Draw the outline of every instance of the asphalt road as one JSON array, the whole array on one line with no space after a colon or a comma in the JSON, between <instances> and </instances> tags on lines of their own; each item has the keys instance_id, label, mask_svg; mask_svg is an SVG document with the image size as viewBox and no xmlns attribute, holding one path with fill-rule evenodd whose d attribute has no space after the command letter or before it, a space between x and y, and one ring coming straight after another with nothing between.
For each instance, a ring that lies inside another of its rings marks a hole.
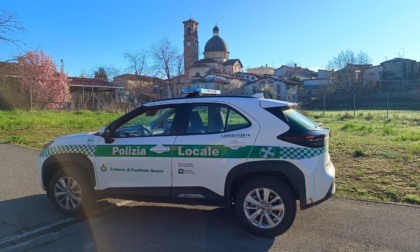
<instances>
[{"instance_id":1,"label":"asphalt road","mask_svg":"<svg viewBox=\"0 0 420 252\"><path fill-rule=\"evenodd\" d=\"M294 224L288 232L275 238L262 238L251 235L241 228L230 208L223 208L129 202L117 207L113 204L105 202L99 207L98 214L87 220L62 217L54 208L39 185L36 170L36 160L38 151L8 145L0 144L0 238L0 251L220 251L420 251L420 208L416 207L334 198L316 207L298 212Z\"/></svg>"}]
</instances>

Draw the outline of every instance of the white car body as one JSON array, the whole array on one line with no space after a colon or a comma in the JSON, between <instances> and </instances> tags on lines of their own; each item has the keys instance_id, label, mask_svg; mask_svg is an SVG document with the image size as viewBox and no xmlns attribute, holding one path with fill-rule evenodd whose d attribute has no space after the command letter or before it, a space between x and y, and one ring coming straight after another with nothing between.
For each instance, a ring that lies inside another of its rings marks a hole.
<instances>
[{"instance_id":1,"label":"white car body","mask_svg":"<svg viewBox=\"0 0 420 252\"><path fill-rule=\"evenodd\" d=\"M148 103L105 128L99 133L73 135L57 138L43 149L38 160L38 170L41 187L48 191L51 179L58 166L69 164L85 168L94 191L120 196L134 195L172 199L180 198L206 200L221 200L228 204L234 199L240 185L254 176L275 176L286 184L300 202L301 208L306 208L321 202L331 196L335 190L334 178L335 171L328 152L329 131L321 137L325 144L320 147L299 146L295 142L281 141L279 136L290 130L290 125L267 110L281 108L290 108L296 106L291 103L260 98L208 96L204 97L162 100ZM210 113L225 117L224 127L221 131L211 132L188 133L187 127L191 127L192 122L187 123L188 115L183 112L188 110L192 115L194 108L202 112L204 107L208 112L207 129L210 129ZM127 125L137 118L148 114L151 108L163 113L159 116L151 115L166 121L150 124L149 128L142 126L135 131ZM170 131L165 133L166 127L170 127ZM230 131L230 122L234 127ZM166 116L173 116L169 121Z\"/></svg>"}]
</instances>

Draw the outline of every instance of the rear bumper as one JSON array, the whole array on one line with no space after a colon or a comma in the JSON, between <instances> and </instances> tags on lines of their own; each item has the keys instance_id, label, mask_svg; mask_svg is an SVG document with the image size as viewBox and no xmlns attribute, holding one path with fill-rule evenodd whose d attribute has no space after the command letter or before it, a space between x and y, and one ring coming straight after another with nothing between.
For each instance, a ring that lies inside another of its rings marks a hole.
<instances>
[{"instance_id":1,"label":"rear bumper","mask_svg":"<svg viewBox=\"0 0 420 252\"><path fill-rule=\"evenodd\" d=\"M336 188L336 185L334 180L330 187L328 191L324 197L322 199L310 204L305 204L302 202L301 201L300 208L303 210L307 209L320 204L324 202L333 196L335 192Z\"/></svg>"}]
</instances>

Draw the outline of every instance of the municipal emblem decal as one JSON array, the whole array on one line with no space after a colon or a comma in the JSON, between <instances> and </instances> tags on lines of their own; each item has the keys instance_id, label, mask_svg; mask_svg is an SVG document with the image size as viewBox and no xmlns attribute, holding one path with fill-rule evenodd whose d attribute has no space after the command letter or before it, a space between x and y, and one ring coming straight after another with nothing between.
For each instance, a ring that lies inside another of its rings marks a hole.
<instances>
[{"instance_id":1,"label":"municipal emblem decal","mask_svg":"<svg viewBox=\"0 0 420 252\"><path fill-rule=\"evenodd\" d=\"M269 159L273 158L275 154L274 152L274 148L270 146L266 147L262 147L260 151L260 156L265 159Z\"/></svg>"},{"instance_id":2,"label":"municipal emblem decal","mask_svg":"<svg viewBox=\"0 0 420 252\"><path fill-rule=\"evenodd\" d=\"M102 172L105 172L107 169L105 165L106 164L102 164L101 169Z\"/></svg>"}]
</instances>

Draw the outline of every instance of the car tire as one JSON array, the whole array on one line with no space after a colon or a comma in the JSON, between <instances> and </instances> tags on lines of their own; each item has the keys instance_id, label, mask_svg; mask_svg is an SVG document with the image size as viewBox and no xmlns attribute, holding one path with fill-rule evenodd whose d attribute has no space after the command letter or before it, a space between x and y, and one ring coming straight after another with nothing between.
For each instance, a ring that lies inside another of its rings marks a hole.
<instances>
[{"instance_id":1,"label":"car tire","mask_svg":"<svg viewBox=\"0 0 420 252\"><path fill-rule=\"evenodd\" d=\"M53 176L49 184L48 193L55 207L63 214L67 216L84 216L91 210L91 206L93 206L93 190L91 184L86 176L83 176L83 173L79 172L71 172L57 171Z\"/></svg>"},{"instance_id":2,"label":"car tire","mask_svg":"<svg viewBox=\"0 0 420 252\"><path fill-rule=\"evenodd\" d=\"M289 188L283 184L280 180L268 177L260 177L249 181L240 188L235 198L235 212L241 224L250 232L256 235L266 237L274 237L287 231L293 223L296 213L296 203L293 194Z\"/></svg>"}]
</instances>

